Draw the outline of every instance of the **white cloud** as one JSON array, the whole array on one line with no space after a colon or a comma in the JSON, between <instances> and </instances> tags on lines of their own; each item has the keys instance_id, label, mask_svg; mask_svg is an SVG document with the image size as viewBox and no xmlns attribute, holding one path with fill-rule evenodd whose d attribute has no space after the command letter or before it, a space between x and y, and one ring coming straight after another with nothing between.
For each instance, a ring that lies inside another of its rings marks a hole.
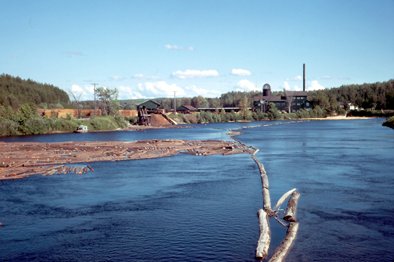
<instances>
[{"instance_id":1,"label":"white cloud","mask_svg":"<svg viewBox=\"0 0 394 262\"><path fill-rule=\"evenodd\" d=\"M311 83L311 85L306 88L309 90L321 90L326 88L320 84L317 80L312 80Z\"/></svg>"},{"instance_id":2,"label":"white cloud","mask_svg":"<svg viewBox=\"0 0 394 262\"><path fill-rule=\"evenodd\" d=\"M235 68L231 70L231 74L237 76L250 76L251 74L252 73L248 70L239 68Z\"/></svg>"},{"instance_id":3,"label":"white cloud","mask_svg":"<svg viewBox=\"0 0 394 262\"><path fill-rule=\"evenodd\" d=\"M183 46L176 45L170 44L166 44L164 47L169 50L182 51L194 51L194 47L190 46L185 47Z\"/></svg>"},{"instance_id":4,"label":"white cloud","mask_svg":"<svg viewBox=\"0 0 394 262\"><path fill-rule=\"evenodd\" d=\"M298 85L295 85L291 86L288 81L284 81L283 83L283 87L285 90L294 91L300 91L300 87L299 89Z\"/></svg>"},{"instance_id":5,"label":"white cloud","mask_svg":"<svg viewBox=\"0 0 394 262\"><path fill-rule=\"evenodd\" d=\"M192 85L194 86L189 86L184 89L187 91L187 95L185 96L191 97L198 96L200 95L206 97L216 97L220 95L220 92L216 91L212 89L208 89L199 87Z\"/></svg>"},{"instance_id":6,"label":"white cloud","mask_svg":"<svg viewBox=\"0 0 394 262\"><path fill-rule=\"evenodd\" d=\"M138 92L144 97L172 97L174 96L174 92L176 92L176 96L184 96L186 95L185 90L181 87L180 87L175 84L170 84L164 81L158 81L154 82L150 82L140 83L136 86L138 86Z\"/></svg>"},{"instance_id":7,"label":"white cloud","mask_svg":"<svg viewBox=\"0 0 394 262\"><path fill-rule=\"evenodd\" d=\"M246 79L243 79L238 82L235 87L236 89L236 91L241 91L241 92L245 91L246 92L259 90L259 89L256 84Z\"/></svg>"},{"instance_id":8,"label":"white cloud","mask_svg":"<svg viewBox=\"0 0 394 262\"><path fill-rule=\"evenodd\" d=\"M137 99L144 98L144 95L137 91L137 88L133 88L129 86L119 86L117 87L116 87L118 91L118 99Z\"/></svg>"},{"instance_id":9,"label":"white cloud","mask_svg":"<svg viewBox=\"0 0 394 262\"><path fill-rule=\"evenodd\" d=\"M209 70L198 70L188 69L183 71L179 70L177 71L172 73L172 77L173 76L180 79L193 78L215 77L219 76L219 72L216 70L211 69Z\"/></svg>"},{"instance_id":10,"label":"white cloud","mask_svg":"<svg viewBox=\"0 0 394 262\"><path fill-rule=\"evenodd\" d=\"M303 79L301 75L298 75L294 77L293 80L298 81L302 80Z\"/></svg>"},{"instance_id":11,"label":"white cloud","mask_svg":"<svg viewBox=\"0 0 394 262\"><path fill-rule=\"evenodd\" d=\"M289 90L291 89L289 84L288 81L284 81L283 86L284 84L284 89Z\"/></svg>"},{"instance_id":12,"label":"white cloud","mask_svg":"<svg viewBox=\"0 0 394 262\"><path fill-rule=\"evenodd\" d=\"M137 79L141 79L145 77L144 74L140 73L136 73L138 74L134 74L133 77L133 78Z\"/></svg>"},{"instance_id":13,"label":"white cloud","mask_svg":"<svg viewBox=\"0 0 394 262\"><path fill-rule=\"evenodd\" d=\"M86 85L82 86L77 84L72 84L70 89L69 87L70 96L70 99L73 100L73 95L78 99L82 101L83 100L93 100L93 86L91 85Z\"/></svg>"},{"instance_id":14,"label":"white cloud","mask_svg":"<svg viewBox=\"0 0 394 262\"><path fill-rule=\"evenodd\" d=\"M114 75L110 77L110 80L115 81L121 81L126 80L126 77L121 76L117 75Z\"/></svg>"}]
</instances>

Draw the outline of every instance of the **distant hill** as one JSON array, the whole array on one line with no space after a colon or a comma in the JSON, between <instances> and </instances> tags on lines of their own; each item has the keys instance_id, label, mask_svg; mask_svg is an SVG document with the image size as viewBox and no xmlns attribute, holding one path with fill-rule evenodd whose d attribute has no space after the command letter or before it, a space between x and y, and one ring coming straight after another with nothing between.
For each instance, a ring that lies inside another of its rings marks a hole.
<instances>
[{"instance_id":1,"label":"distant hill","mask_svg":"<svg viewBox=\"0 0 394 262\"><path fill-rule=\"evenodd\" d=\"M0 77L0 105L5 106L10 106L14 108L18 108L23 104L29 103L35 105L45 104L50 105L50 104L55 105L65 105L70 103L69 97L67 93L59 88L49 84L45 84L36 82L29 79L27 80L22 79L19 77L14 77L3 73Z\"/></svg>"}]
</instances>

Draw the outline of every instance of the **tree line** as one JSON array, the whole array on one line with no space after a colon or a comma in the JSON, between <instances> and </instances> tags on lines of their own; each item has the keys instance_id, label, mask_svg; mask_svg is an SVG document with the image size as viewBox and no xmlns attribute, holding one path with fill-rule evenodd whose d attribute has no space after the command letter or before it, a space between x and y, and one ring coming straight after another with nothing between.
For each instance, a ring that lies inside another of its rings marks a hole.
<instances>
[{"instance_id":1,"label":"tree line","mask_svg":"<svg viewBox=\"0 0 394 262\"><path fill-rule=\"evenodd\" d=\"M59 88L52 85L48 84L39 83L29 79L25 80L18 77L14 77L3 73L0 77L0 105L17 109L24 104L41 105L50 105L53 107L62 107L65 105L70 103L69 97L66 92Z\"/></svg>"},{"instance_id":2,"label":"tree line","mask_svg":"<svg viewBox=\"0 0 394 262\"><path fill-rule=\"evenodd\" d=\"M368 83L357 85L344 85L340 87L315 91L307 91L308 99L312 103L313 107L323 111L327 115L346 112L349 108L349 103L360 108L376 110L394 110L394 80L390 80L384 82ZM202 96L175 98L176 106L185 105L191 105L196 108L207 107L213 108L228 107L252 107L253 101L261 99L261 92L256 91L248 92L240 92L232 91L223 94L217 98L206 98ZM174 98L159 98L155 100L161 104L164 109L174 109ZM122 108L132 108L142 100L126 100L121 103ZM273 92L273 95L284 95L284 92L280 91L278 92Z\"/></svg>"}]
</instances>

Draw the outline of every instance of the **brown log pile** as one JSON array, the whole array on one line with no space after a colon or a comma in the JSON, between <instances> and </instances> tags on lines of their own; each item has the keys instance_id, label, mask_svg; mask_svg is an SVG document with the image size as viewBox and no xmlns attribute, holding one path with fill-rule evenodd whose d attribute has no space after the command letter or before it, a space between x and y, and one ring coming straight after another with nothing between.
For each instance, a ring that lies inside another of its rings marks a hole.
<instances>
[{"instance_id":1,"label":"brown log pile","mask_svg":"<svg viewBox=\"0 0 394 262\"><path fill-rule=\"evenodd\" d=\"M126 142L118 141L96 142L71 142L51 143L21 142L13 143L0 142L0 180L21 178L36 174L41 174L46 175L71 173L82 174L90 171L89 166L83 165L79 167L69 166L70 164L83 163L83 164L100 161L117 161L139 159L157 158L175 155L181 153L203 156L217 154L223 154L223 155L244 153L251 154L254 150L240 143L231 141L211 140L143 140L145 141Z\"/></svg>"}]
</instances>

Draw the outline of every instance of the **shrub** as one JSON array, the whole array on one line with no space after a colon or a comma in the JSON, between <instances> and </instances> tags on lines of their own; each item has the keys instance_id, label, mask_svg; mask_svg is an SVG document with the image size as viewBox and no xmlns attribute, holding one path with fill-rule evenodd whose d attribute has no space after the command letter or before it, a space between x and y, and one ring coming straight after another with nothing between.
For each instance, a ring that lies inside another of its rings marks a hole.
<instances>
[{"instance_id":1,"label":"shrub","mask_svg":"<svg viewBox=\"0 0 394 262\"><path fill-rule=\"evenodd\" d=\"M0 117L0 136L7 136L20 135L20 133L18 129L19 124L16 122L9 119L4 118Z\"/></svg>"}]
</instances>

